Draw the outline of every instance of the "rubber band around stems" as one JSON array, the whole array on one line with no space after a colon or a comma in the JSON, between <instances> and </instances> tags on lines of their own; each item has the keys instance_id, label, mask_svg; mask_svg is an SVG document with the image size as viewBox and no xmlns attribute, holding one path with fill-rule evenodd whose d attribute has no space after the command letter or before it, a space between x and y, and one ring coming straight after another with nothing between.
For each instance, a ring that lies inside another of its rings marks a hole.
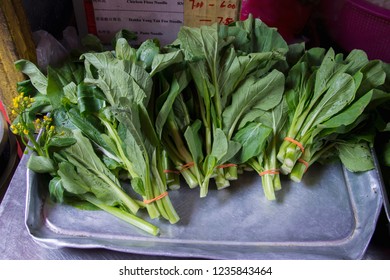
<instances>
[{"instance_id":1,"label":"rubber band around stems","mask_svg":"<svg viewBox=\"0 0 390 280\"><path fill-rule=\"evenodd\" d=\"M304 172L306 172L309 167L309 163L301 158L299 158L298 161L299 162L303 164L303 166L304 164L306 168Z\"/></svg>"},{"instance_id":2,"label":"rubber band around stems","mask_svg":"<svg viewBox=\"0 0 390 280\"><path fill-rule=\"evenodd\" d=\"M168 195L168 192L164 192L154 198L147 200L142 201L146 204L149 204L153 202L161 199Z\"/></svg>"},{"instance_id":3,"label":"rubber band around stems","mask_svg":"<svg viewBox=\"0 0 390 280\"><path fill-rule=\"evenodd\" d=\"M180 168L182 169L178 170L170 170L168 169L162 171L165 173L169 173L180 174L181 172L194 166L194 162L189 162L189 163L181 165Z\"/></svg>"},{"instance_id":4,"label":"rubber band around stems","mask_svg":"<svg viewBox=\"0 0 390 280\"><path fill-rule=\"evenodd\" d=\"M223 169L224 168L232 167L236 167L237 165L232 163L228 163L226 164L219 165L215 168Z\"/></svg>"},{"instance_id":5,"label":"rubber band around stems","mask_svg":"<svg viewBox=\"0 0 390 280\"><path fill-rule=\"evenodd\" d=\"M269 169L271 170L266 170L262 172L259 173L259 176L263 176L268 174L273 175L281 174L279 173L281 172L277 169Z\"/></svg>"},{"instance_id":6,"label":"rubber band around stems","mask_svg":"<svg viewBox=\"0 0 390 280\"><path fill-rule=\"evenodd\" d=\"M302 153L303 154L305 150L304 146L298 141L290 137L285 137L284 140L288 141L294 144L299 147Z\"/></svg>"}]
</instances>

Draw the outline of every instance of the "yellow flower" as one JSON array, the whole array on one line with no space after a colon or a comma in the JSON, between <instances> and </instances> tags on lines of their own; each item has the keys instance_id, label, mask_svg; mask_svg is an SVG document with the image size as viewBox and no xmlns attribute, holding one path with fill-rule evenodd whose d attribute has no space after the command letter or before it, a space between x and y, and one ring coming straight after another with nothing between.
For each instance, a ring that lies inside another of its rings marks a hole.
<instances>
[{"instance_id":1,"label":"yellow flower","mask_svg":"<svg viewBox=\"0 0 390 280\"><path fill-rule=\"evenodd\" d=\"M52 120L53 119L45 115L43 118L44 121L47 122L51 122Z\"/></svg>"},{"instance_id":2,"label":"yellow flower","mask_svg":"<svg viewBox=\"0 0 390 280\"><path fill-rule=\"evenodd\" d=\"M11 125L10 127L11 131L15 134L18 134L18 130L16 126L15 125Z\"/></svg>"},{"instance_id":3,"label":"yellow flower","mask_svg":"<svg viewBox=\"0 0 390 280\"><path fill-rule=\"evenodd\" d=\"M24 129L23 132L26 136L27 135L29 134L29 131L26 129Z\"/></svg>"}]
</instances>

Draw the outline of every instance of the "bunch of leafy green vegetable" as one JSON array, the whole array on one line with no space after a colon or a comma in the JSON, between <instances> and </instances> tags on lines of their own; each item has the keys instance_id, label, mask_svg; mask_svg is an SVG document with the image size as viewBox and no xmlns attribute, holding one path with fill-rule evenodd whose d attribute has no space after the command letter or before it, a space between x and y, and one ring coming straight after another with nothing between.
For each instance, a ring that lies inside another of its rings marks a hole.
<instances>
[{"instance_id":1,"label":"bunch of leafy green vegetable","mask_svg":"<svg viewBox=\"0 0 390 280\"><path fill-rule=\"evenodd\" d=\"M306 51L299 61L289 70L286 82L286 97L289 113L289 127L286 137L278 151L278 159L282 164L281 169L283 173L290 174L290 178L296 181L300 181L307 168L316 161L328 155L330 150L339 157L345 166L352 171L364 171L374 168L369 147L370 141L358 135L357 130L362 127L370 115L370 106L387 94L378 88L385 83L386 74L383 69L383 63L378 60L369 61L365 52L358 50L352 50L345 59L343 53L336 54L333 49L312 48Z\"/></svg>"},{"instance_id":2,"label":"bunch of leafy green vegetable","mask_svg":"<svg viewBox=\"0 0 390 280\"><path fill-rule=\"evenodd\" d=\"M116 52L105 51L84 53L81 60L65 63L62 67L53 69L49 66L47 77L40 72L35 65L23 59L15 64L24 73L30 77L30 82L49 108L47 110L58 125L73 131L80 131L92 141L94 149L87 149L90 154L88 165L86 161L77 166L77 174L83 166L99 166L98 161L104 162L107 173L111 171L115 178L126 173L126 177L130 178L132 187L144 200L126 206L134 215L140 206L146 207L151 218L163 217L175 224L179 218L167 194L166 181L162 170L163 150L152 124L152 115L148 114L147 108L152 92L152 75L176 61L171 54L158 54L159 47L148 41L137 50L130 47L126 40L119 38L116 45ZM65 191L78 194L70 185L77 182L65 177L67 173L72 171L71 165L76 165L69 153L74 154L74 146L85 144L86 140L77 133L79 140L64 152L47 155L48 160L55 163L50 173L55 176L51 185L56 187L50 189L52 195L61 201L60 195ZM37 156L31 156L29 167L37 172ZM99 207L112 206L100 200ZM99 176L99 172L90 172L91 178ZM88 201L96 205L97 201L88 196ZM107 184L111 186L118 185L118 180ZM38 113L36 110L24 115L28 116ZM82 184L84 187L96 179ZM107 190L103 196L109 197ZM148 231L157 234L154 229ZM25 81L23 89L28 85ZM119 191L113 189L114 193Z\"/></svg>"},{"instance_id":3,"label":"bunch of leafy green vegetable","mask_svg":"<svg viewBox=\"0 0 390 280\"><path fill-rule=\"evenodd\" d=\"M275 29L269 28L259 20L249 16L247 20L228 26L216 24L197 28L182 27L178 35L178 39L172 44L184 52L186 65L189 69L192 79L190 84L193 88L188 95L177 102L178 111L172 110L169 114L170 118L168 123L171 139L176 145L170 147L170 154L177 155L184 165L192 162L195 180L200 187L200 197L207 196L210 178L214 178L218 189L229 186L229 180L237 179L237 168L234 164L244 163L257 153L267 135L262 126L256 135L248 135L241 133L239 138L234 136L240 122L252 109L269 110L276 106L282 98L284 85L284 77L282 73L274 68L277 63L284 60L288 47L286 43ZM189 120L183 125L178 125L184 113L184 120ZM193 102L184 103L186 99ZM190 116L187 112L193 112ZM252 145L246 145L249 141ZM197 184L191 183L192 187ZM179 155L184 155L181 159Z\"/></svg>"},{"instance_id":4,"label":"bunch of leafy green vegetable","mask_svg":"<svg viewBox=\"0 0 390 280\"><path fill-rule=\"evenodd\" d=\"M118 179L101 160L88 139L78 130L71 126L59 123L65 120L56 116L47 116L39 117L32 122L31 118L37 105L33 106L35 99L25 96L24 92L14 99L14 109L18 116L11 128L14 133L26 137L29 141L26 147L36 153L30 156L27 167L37 173L48 173L52 176L48 189L51 196L55 201L62 202L71 199L86 201L103 210L153 235L157 235L159 231L157 227L136 216L141 204L126 193L122 187ZM18 67L22 64L32 67L33 65L20 60ZM38 128L40 131L39 136L35 138L35 132ZM41 75L42 82L47 82ZM27 89L23 86L23 91Z\"/></svg>"}]
</instances>

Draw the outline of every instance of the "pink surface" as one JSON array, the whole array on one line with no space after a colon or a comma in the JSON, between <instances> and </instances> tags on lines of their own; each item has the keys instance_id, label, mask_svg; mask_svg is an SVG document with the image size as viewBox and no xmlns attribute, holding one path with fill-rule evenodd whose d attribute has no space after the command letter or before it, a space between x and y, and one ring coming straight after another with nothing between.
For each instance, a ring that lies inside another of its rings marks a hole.
<instances>
[{"instance_id":1,"label":"pink surface","mask_svg":"<svg viewBox=\"0 0 390 280\"><path fill-rule=\"evenodd\" d=\"M299 0L243 0L241 6L241 15L240 19L245 20L250 13L256 18L260 19L270 27L276 27L285 40L289 42L293 41L302 31L311 13L311 6L299 4Z\"/></svg>"},{"instance_id":2,"label":"pink surface","mask_svg":"<svg viewBox=\"0 0 390 280\"><path fill-rule=\"evenodd\" d=\"M380 59L390 63L390 10L380 7L363 0L331 0L324 0L322 6L324 10L328 31L333 40L343 49L347 51L354 49L360 49L365 50L370 59Z\"/></svg>"}]
</instances>

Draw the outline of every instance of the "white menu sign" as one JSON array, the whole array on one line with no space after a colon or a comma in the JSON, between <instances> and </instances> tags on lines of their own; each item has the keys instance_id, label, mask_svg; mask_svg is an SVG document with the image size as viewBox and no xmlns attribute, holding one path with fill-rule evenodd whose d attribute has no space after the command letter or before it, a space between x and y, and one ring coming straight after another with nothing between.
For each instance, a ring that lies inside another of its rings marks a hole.
<instances>
[{"instance_id":1,"label":"white menu sign","mask_svg":"<svg viewBox=\"0 0 390 280\"><path fill-rule=\"evenodd\" d=\"M184 21L184 1L174 0L92 0L94 18L96 29L96 35L105 43L109 43L115 34L121 29L126 29L136 33L138 38L134 44L136 45L148 39L158 39L162 45L168 44L172 42L177 38L177 34Z\"/></svg>"}]
</instances>

